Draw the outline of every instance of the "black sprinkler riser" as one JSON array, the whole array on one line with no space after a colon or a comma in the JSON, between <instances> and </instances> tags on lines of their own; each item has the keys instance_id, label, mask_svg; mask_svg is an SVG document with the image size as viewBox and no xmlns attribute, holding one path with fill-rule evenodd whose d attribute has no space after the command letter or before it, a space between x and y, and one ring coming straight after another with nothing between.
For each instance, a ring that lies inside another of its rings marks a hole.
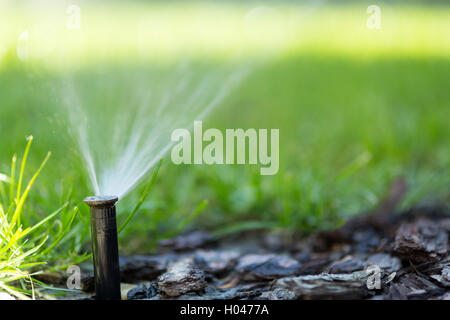
<instances>
[{"instance_id":1,"label":"black sprinkler riser","mask_svg":"<svg viewBox=\"0 0 450 320\"><path fill-rule=\"evenodd\" d=\"M89 197L84 200L90 207L92 244L95 282L96 299L103 300L121 300L119 259L118 248L118 240L116 218L116 211L115 204L118 200L118 197L108 196L95 196Z\"/></svg>"}]
</instances>

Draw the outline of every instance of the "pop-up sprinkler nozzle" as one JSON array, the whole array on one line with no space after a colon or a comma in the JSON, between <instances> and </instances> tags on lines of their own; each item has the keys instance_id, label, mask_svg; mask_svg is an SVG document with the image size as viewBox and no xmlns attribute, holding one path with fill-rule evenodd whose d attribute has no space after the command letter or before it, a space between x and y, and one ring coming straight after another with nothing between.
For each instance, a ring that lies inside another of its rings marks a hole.
<instances>
[{"instance_id":1,"label":"pop-up sprinkler nozzle","mask_svg":"<svg viewBox=\"0 0 450 320\"><path fill-rule=\"evenodd\" d=\"M120 283L120 274L118 248L118 243L116 219L116 211L115 204L119 199L114 196L90 196L83 201L90 206L92 243L95 283L96 299L107 300L121 300Z\"/></svg>"}]
</instances>

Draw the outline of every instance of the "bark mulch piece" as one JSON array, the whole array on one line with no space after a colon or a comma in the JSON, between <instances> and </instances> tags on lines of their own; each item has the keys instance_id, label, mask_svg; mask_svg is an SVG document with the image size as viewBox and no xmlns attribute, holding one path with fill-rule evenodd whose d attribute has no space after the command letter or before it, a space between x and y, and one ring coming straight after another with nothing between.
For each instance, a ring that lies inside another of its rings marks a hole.
<instances>
[{"instance_id":1,"label":"bark mulch piece","mask_svg":"<svg viewBox=\"0 0 450 320\"><path fill-rule=\"evenodd\" d=\"M175 263L168 268L167 272L161 275L157 281L159 290L168 296L172 297L181 295L188 292L196 292L203 291L207 284L203 270L197 268L192 259L186 258Z\"/></svg>"},{"instance_id":2,"label":"bark mulch piece","mask_svg":"<svg viewBox=\"0 0 450 320\"><path fill-rule=\"evenodd\" d=\"M287 290L294 293L296 299L359 299L367 297L370 293L370 292L366 285L367 279L367 275L365 271L346 274L328 274L310 275L294 277L288 277L277 280L275 287Z\"/></svg>"},{"instance_id":3,"label":"bark mulch piece","mask_svg":"<svg viewBox=\"0 0 450 320\"><path fill-rule=\"evenodd\" d=\"M120 259L122 282L142 283L128 292L128 299L272 299L276 300L307 299L425 299L441 300L450 298L450 261L449 252L450 214L447 206L433 205L421 206L397 213L395 207L406 191L405 179L399 178L393 182L384 199L374 211L348 220L346 224L335 230L317 232L307 236L299 234L283 234L279 232L252 231L216 239L206 232L194 232L163 241L158 252L151 256L124 257Z\"/></svg>"},{"instance_id":4,"label":"bark mulch piece","mask_svg":"<svg viewBox=\"0 0 450 320\"><path fill-rule=\"evenodd\" d=\"M387 299L399 300L426 299L444 294L446 290L438 286L429 280L424 276L412 273L410 273L400 278L397 282L392 284L389 289Z\"/></svg>"},{"instance_id":5,"label":"bark mulch piece","mask_svg":"<svg viewBox=\"0 0 450 320\"><path fill-rule=\"evenodd\" d=\"M287 256L272 254L248 254L240 258L235 269L241 279L246 280L259 280L264 279L269 280L293 275L298 274L302 265L296 260Z\"/></svg>"},{"instance_id":6,"label":"bark mulch piece","mask_svg":"<svg viewBox=\"0 0 450 320\"><path fill-rule=\"evenodd\" d=\"M450 299L450 260L448 246L449 231L446 227L450 216L447 210L428 206L394 214L379 219L369 216L355 218L359 223L350 221L340 229L328 232L318 232L306 237L292 235L287 237L260 232L249 232L213 242L199 242L195 245L181 246L179 237L171 243L179 243L172 249L158 252L152 256L121 257L120 262L123 281L141 284L127 292L128 299L195 299L245 299L259 300L264 299L282 300L303 299L430 299L437 300ZM93 283L92 278L86 277L84 283ZM388 224L382 229L381 220ZM372 221L378 221L376 227ZM271 239L268 246L267 238ZM350 234L350 225L353 229Z\"/></svg>"},{"instance_id":7,"label":"bark mulch piece","mask_svg":"<svg viewBox=\"0 0 450 320\"><path fill-rule=\"evenodd\" d=\"M402 223L396 234L394 250L398 255L417 263L432 261L438 261L448 255L448 233L435 222L428 219L418 219L411 223Z\"/></svg>"}]
</instances>

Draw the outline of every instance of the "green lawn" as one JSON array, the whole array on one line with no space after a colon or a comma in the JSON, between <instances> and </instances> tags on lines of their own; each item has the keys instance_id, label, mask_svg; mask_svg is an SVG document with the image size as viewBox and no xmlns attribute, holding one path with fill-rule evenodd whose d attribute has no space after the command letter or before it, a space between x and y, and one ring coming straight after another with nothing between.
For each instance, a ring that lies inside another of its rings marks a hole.
<instances>
[{"instance_id":1,"label":"green lawn","mask_svg":"<svg viewBox=\"0 0 450 320\"><path fill-rule=\"evenodd\" d=\"M223 4L209 5L131 5L123 9L114 4L106 11L94 6L85 9L86 38L79 34L66 44L71 50L66 63L50 58L23 63L16 57L15 39L29 22L18 8L10 9L19 17L0 20L13 26L3 36L3 56L0 60L0 173L9 174L10 160L14 153L21 154L26 144L25 137L32 134L35 138L29 155L27 177L37 168L49 150L52 156L36 182L24 209L23 224L37 222L69 200L69 208L80 204L80 211L68 239L55 259L65 258L66 263L80 252L89 251L88 209L79 202L91 192L86 172L80 163L78 149L68 137L66 114L52 98L56 94L43 85L68 72L84 86L82 94L95 97L99 108L107 108L112 98L128 94L132 84L122 78L125 69L135 76L152 73L154 78L173 71L173 66L188 55L193 62L191 69L199 78L207 70L223 63L235 51L239 51L240 66L252 64L252 72L239 88L233 91L204 122L204 127L231 128L280 128L280 172L274 176L260 176L257 166L174 166L167 156L150 196L119 239L123 250L148 252L158 239L172 235L187 226L205 228L221 233L248 228L280 228L298 232L335 227L347 217L373 208L385 193L390 182L402 174L407 178L409 190L402 206L407 207L425 201L448 202L450 181L449 165L450 55L450 6L389 6L383 13L383 29L376 31L366 29L365 4L334 7L327 5L305 11L303 7L282 6L269 14L273 23L266 25L257 19L250 24L249 38L233 36L233 29L252 5ZM144 16L163 35L159 38L145 38L140 47L130 40L138 20ZM90 85L90 79L95 78L98 64L110 79L112 95L104 99ZM119 204L120 220L131 211L142 190L140 185ZM209 205L199 214L194 210L205 198ZM261 52L271 51L263 62L253 63ZM280 38L279 28L285 28L288 23L290 32ZM175 23L166 28L164 17L170 17ZM63 46L58 42L56 53Z\"/></svg>"}]
</instances>

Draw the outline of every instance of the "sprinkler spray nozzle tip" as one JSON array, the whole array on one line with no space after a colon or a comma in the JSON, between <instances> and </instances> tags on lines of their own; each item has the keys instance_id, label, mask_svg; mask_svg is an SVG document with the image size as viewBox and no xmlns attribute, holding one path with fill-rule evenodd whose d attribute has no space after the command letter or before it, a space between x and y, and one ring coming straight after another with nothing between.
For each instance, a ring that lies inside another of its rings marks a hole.
<instances>
[{"instance_id":1,"label":"sprinkler spray nozzle tip","mask_svg":"<svg viewBox=\"0 0 450 320\"><path fill-rule=\"evenodd\" d=\"M91 196L84 199L84 202L91 207L107 207L112 206L118 201L118 197L116 196Z\"/></svg>"}]
</instances>

